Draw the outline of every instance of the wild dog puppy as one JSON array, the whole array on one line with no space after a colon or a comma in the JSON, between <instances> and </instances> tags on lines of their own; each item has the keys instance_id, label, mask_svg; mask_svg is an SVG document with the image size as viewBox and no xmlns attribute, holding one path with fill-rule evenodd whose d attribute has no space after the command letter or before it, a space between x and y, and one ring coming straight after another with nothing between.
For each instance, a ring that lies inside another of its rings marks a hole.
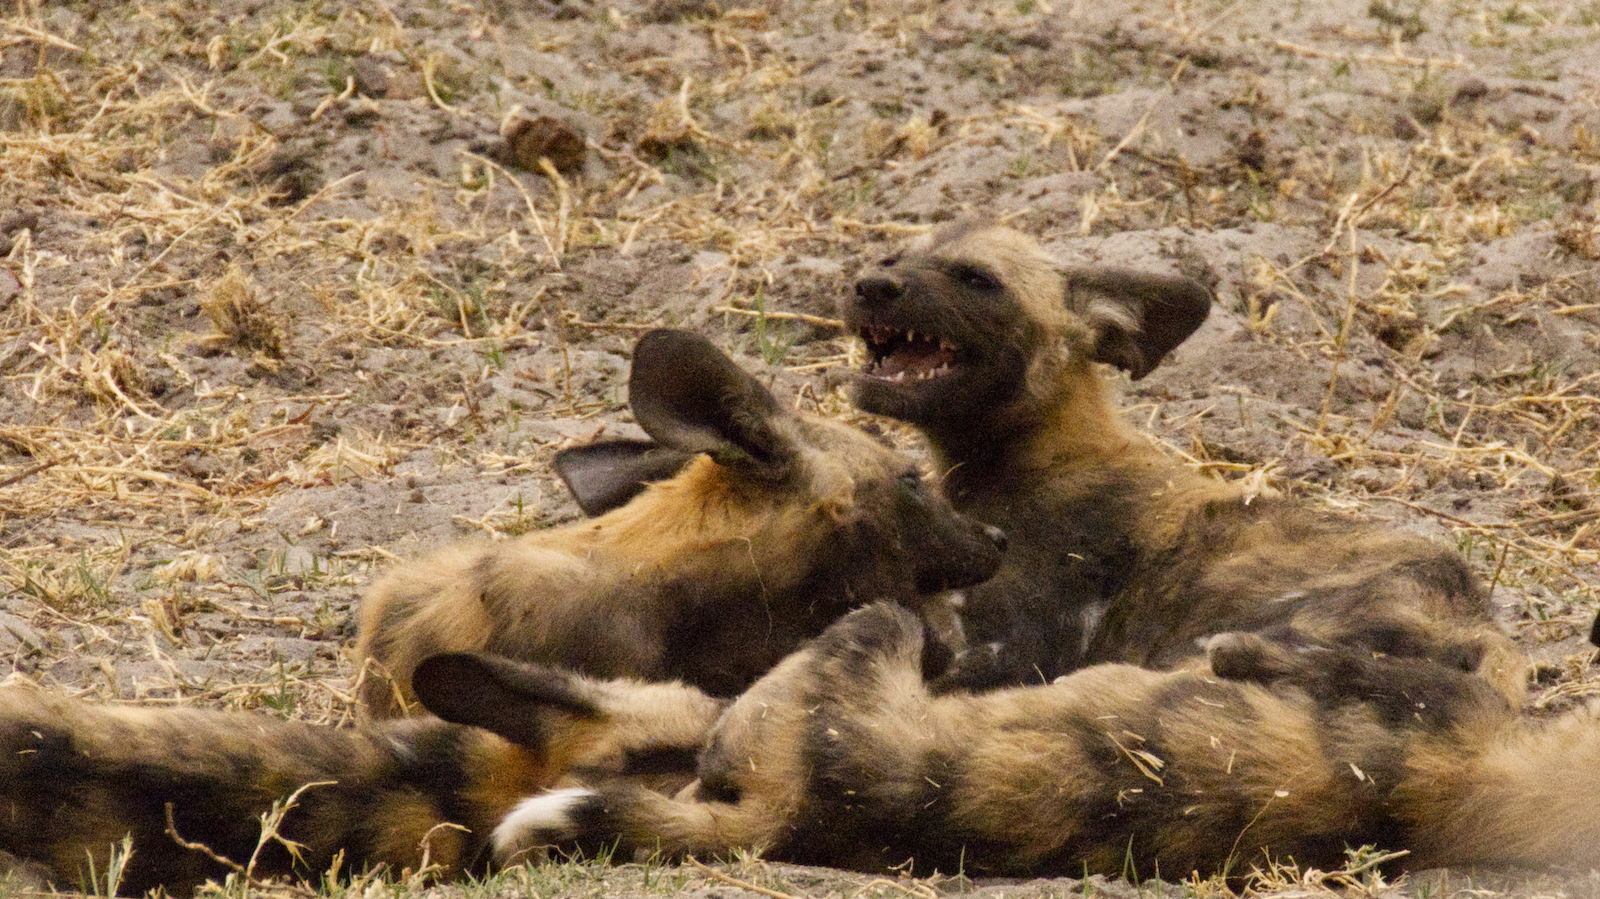
<instances>
[{"instance_id":1,"label":"wild dog puppy","mask_svg":"<svg viewBox=\"0 0 1600 899\"><path fill-rule=\"evenodd\" d=\"M494 831L495 854L504 860L541 845L585 840L677 855L761 849L771 858L876 871L886 869L1020 875L1242 875L1270 859L1329 869L1344 862L1347 845L1410 850L1405 866L1600 864L1600 718L1586 711L1544 726L1527 721L1483 678L1428 659L1385 656L1339 647L1287 647L1251 634L1218 635L1214 661L1250 679L1226 679L1200 667L1165 672L1118 664L1087 667L1046 686L933 696L922 683L924 627L914 614L886 603L852 612L755 684L716 724L700 760L698 784L671 798L622 778L603 777L525 800Z\"/></svg>"},{"instance_id":2,"label":"wild dog puppy","mask_svg":"<svg viewBox=\"0 0 1600 899\"><path fill-rule=\"evenodd\" d=\"M676 788L682 781L658 782L657 770L683 770L726 703L681 685L591 681L575 675L484 656L458 655L429 660L417 669L415 687L430 710L446 719L484 718L483 706L494 708L500 735L434 718L390 721L345 730L242 712L96 705L28 688L0 689L0 852L43 867L58 887L89 886L91 871L103 881L89 892L103 892L112 849L130 836L132 852L122 871L121 892L135 895L159 887L178 894L237 869L216 859L218 855L262 878L281 875L318 879L342 860L342 874L383 866L444 876L487 869L490 832L520 798L556 782L559 772L574 770L629 776L652 788ZM299 847L292 853L282 841L261 841L263 816L300 790L276 832Z\"/></svg>"},{"instance_id":3,"label":"wild dog puppy","mask_svg":"<svg viewBox=\"0 0 1600 899\"><path fill-rule=\"evenodd\" d=\"M1088 664L1115 661L1167 669L1198 657L1206 636L1229 631L1260 631L1281 641L1344 646L1433 661L1480 673L1515 700L1524 697L1526 665L1512 643L1493 625L1487 598L1462 558L1426 540L1283 500L1260 497L1171 461L1120 419L1099 369L1105 363L1142 378L1204 321L1211 303L1209 291L1191 280L1113 270L1063 270L1031 238L1005 227L968 224L937 232L923 244L868 268L846 306L846 319L866 343L870 360L853 385L858 407L917 425L933 444L948 495L959 510L1008 532L1009 550L996 577L963 593L966 650L941 686L973 688L1044 682Z\"/></svg>"},{"instance_id":4,"label":"wild dog puppy","mask_svg":"<svg viewBox=\"0 0 1600 899\"><path fill-rule=\"evenodd\" d=\"M520 659L557 664L594 675L680 679L718 695L733 695L849 608L870 599L891 598L916 606L921 596L978 582L993 573L1000 561L999 532L958 514L922 480L915 464L845 423L784 411L772 394L704 339L686 332L655 330L638 341L630 379L630 406L652 442L608 443L564 454L563 473L585 507L606 508L637 492L629 502L597 518L495 544L457 545L388 573L371 589L360 612L358 650L373 663L359 696L377 718L400 714L412 705L409 678L421 659L448 650L480 650ZM640 489L641 471L668 472L701 453L672 478Z\"/></svg>"}]
</instances>

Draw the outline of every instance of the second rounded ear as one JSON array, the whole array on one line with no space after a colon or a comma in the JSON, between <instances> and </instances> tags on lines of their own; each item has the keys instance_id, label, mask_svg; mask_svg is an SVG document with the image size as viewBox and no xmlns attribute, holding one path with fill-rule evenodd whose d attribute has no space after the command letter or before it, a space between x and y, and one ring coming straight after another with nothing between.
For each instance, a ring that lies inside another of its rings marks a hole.
<instances>
[{"instance_id":1,"label":"second rounded ear","mask_svg":"<svg viewBox=\"0 0 1600 899\"><path fill-rule=\"evenodd\" d=\"M1111 269L1074 270L1065 274L1067 302L1087 319L1097 338L1093 358L1125 370L1136 380L1145 376L1202 324L1208 316L1213 300L1210 290L1190 278Z\"/></svg>"},{"instance_id":2,"label":"second rounded ear","mask_svg":"<svg viewBox=\"0 0 1600 899\"><path fill-rule=\"evenodd\" d=\"M585 515L595 517L625 505L651 483L674 477L693 458L692 454L659 445L653 441L617 439L568 448L557 453L553 463L557 473Z\"/></svg>"}]
</instances>

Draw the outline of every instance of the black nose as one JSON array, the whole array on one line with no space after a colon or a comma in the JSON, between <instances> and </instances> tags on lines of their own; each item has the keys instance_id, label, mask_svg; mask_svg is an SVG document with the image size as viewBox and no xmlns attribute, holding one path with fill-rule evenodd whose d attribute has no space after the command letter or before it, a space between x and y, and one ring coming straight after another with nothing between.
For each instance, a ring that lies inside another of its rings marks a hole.
<instances>
[{"instance_id":1,"label":"black nose","mask_svg":"<svg viewBox=\"0 0 1600 899\"><path fill-rule=\"evenodd\" d=\"M899 282L890 278L880 277L867 277L858 281L856 285L856 294L863 300L870 303L886 303L900 298L904 292L904 286Z\"/></svg>"},{"instance_id":2,"label":"black nose","mask_svg":"<svg viewBox=\"0 0 1600 899\"><path fill-rule=\"evenodd\" d=\"M1003 551L1007 548L1008 542L1008 538L1005 532L996 526L984 524L985 533L998 549Z\"/></svg>"}]
</instances>

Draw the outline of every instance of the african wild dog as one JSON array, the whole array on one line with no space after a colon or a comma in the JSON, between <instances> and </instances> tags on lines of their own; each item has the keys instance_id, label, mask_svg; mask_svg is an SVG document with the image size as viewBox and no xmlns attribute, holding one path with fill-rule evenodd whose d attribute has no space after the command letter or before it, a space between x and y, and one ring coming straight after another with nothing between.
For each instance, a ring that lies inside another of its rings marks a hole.
<instances>
[{"instance_id":1,"label":"african wild dog","mask_svg":"<svg viewBox=\"0 0 1600 899\"><path fill-rule=\"evenodd\" d=\"M102 881L87 892L104 894L112 849L130 836L132 853L121 872L121 892L134 895L158 887L177 895L247 865L255 878L286 875L316 879L342 863L341 875L378 867L444 876L488 869L490 832L520 798L556 783L564 771L612 772L657 788L673 788L725 703L683 685L603 682L489 657L460 654L432 659L417 670L415 688L428 708L445 719L479 720L488 706L500 717L499 735L433 718L384 721L353 728L314 725L245 712L91 704L28 687L0 688L0 860L8 853L61 887L90 886L91 873ZM257 852L264 816L301 789L276 832L299 846L295 853L270 840Z\"/></svg>"},{"instance_id":2,"label":"african wild dog","mask_svg":"<svg viewBox=\"0 0 1600 899\"><path fill-rule=\"evenodd\" d=\"M518 799L550 785L566 770L609 771L656 790L679 786L724 703L691 686L586 680L578 675L449 650L499 649L603 673L688 678L710 691L734 693L853 605L885 595L917 605L920 595L978 581L998 567L999 532L958 515L922 481L914 464L853 427L782 411L773 395L700 337L662 330L644 336L636 350L630 398L637 420L661 444L615 442L567 451L561 472L586 508L621 506L595 519L496 545L456 548L388 575L367 601L360 646L398 681L365 688L363 697L382 718L415 700L438 718L376 722L344 730L242 713L91 705L24 688L0 690L0 853L43 865L60 884L80 883L91 865L104 874L112 846L131 833L134 852L123 874L123 889L183 891L231 870L211 852L245 865L255 852L262 814L307 784L279 832L302 847L296 857L276 842L264 846L252 873L317 876L341 857L347 871L378 865L446 873L484 868L488 833ZM492 718L500 736L461 726Z\"/></svg>"},{"instance_id":3,"label":"african wild dog","mask_svg":"<svg viewBox=\"0 0 1600 899\"><path fill-rule=\"evenodd\" d=\"M709 855L759 848L770 858L867 870L1024 875L1242 876L1272 860L1331 870L1346 862L1346 846L1409 850L1403 866L1600 864L1600 709L1543 722L1527 719L1485 678L1430 659L1375 655L1364 649L1291 647L1249 633L1219 634L1210 641L1211 665L1244 676L1234 680L1197 666L1166 672L1122 664L1090 665L1049 685L933 695L923 683L924 627L915 615L889 603L854 611L773 670L731 705L708 735L696 784L672 798L625 778L602 775L523 801L495 830L494 851L503 862L548 845L619 845L620 850Z\"/></svg>"},{"instance_id":4,"label":"african wild dog","mask_svg":"<svg viewBox=\"0 0 1600 899\"><path fill-rule=\"evenodd\" d=\"M1515 647L1493 624L1486 595L1458 555L1427 540L1284 500L1255 495L1171 461L1120 419L1098 368L1104 362L1142 378L1204 321L1212 299L1206 288L1187 279L1109 270L1063 270L1030 238L1009 228L967 224L937 232L923 245L869 267L846 307L846 319L866 343L870 360L853 387L858 407L917 425L932 443L949 497L960 511L1004 529L1011 540L998 575L962 594L966 649L940 687L982 688L1046 681L1090 663L1119 661L1166 669L1196 658L1207 635L1233 631L1255 631L1289 643L1336 645L1432 660L1482 674L1516 702L1524 696L1526 666Z\"/></svg>"},{"instance_id":5,"label":"african wild dog","mask_svg":"<svg viewBox=\"0 0 1600 899\"><path fill-rule=\"evenodd\" d=\"M733 695L852 606L883 597L916 606L924 595L977 582L993 573L1000 561L999 532L956 514L921 478L915 464L843 422L783 411L771 393L702 338L682 331L654 331L638 341L630 379L630 403L638 423L656 442L609 443L567 451L563 473L585 507L609 507L638 490L639 468L669 471L693 454L707 454L601 517L495 544L476 543L452 547L388 573L372 588L361 609L358 648L374 665L359 695L374 716L392 716L410 705L409 673L427 656L451 650L482 650L514 658L556 664L594 675L681 679L717 695Z\"/></svg>"}]
</instances>

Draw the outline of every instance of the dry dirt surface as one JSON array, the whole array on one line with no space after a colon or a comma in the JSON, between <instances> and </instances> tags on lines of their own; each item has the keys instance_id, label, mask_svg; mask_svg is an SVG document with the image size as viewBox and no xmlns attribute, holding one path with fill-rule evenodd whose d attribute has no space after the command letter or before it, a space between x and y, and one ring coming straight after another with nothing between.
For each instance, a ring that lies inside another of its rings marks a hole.
<instances>
[{"instance_id":1,"label":"dry dirt surface","mask_svg":"<svg viewBox=\"0 0 1600 899\"><path fill-rule=\"evenodd\" d=\"M563 444L634 431L624 404L629 346L646 326L689 326L728 348L804 406L853 417L837 381L860 351L831 324L854 271L907 237L958 215L999 216L1040 235L1063 260L1183 272L1214 287L1213 319L1156 374L1126 389L1130 414L1177 458L1432 535L1471 556L1510 627L1542 662L1532 706L1554 709L1600 692L1588 631L1600 600L1600 198L1600 3L1595 0L979 0L949 4L911 0L12 0L0 16L0 673L98 699L240 707L328 722L352 718L351 609L378 569L446 541L550 526L578 514L546 463ZM791 895L905 895L977 886L996 896L1135 891L1108 884L886 881L770 866L763 889ZM1600 894L1588 876L1488 882L1458 875L1400 884L1420 896L1503 889L1527 896ZM668 876L682 895L758 895L693 870ZM1255 888L1301 894L1344 881L1290 868ZM633 891L592 873L561 880L550 895ZM1387 890L1369 873L1345 872L1362 890Z\"/></svg>"}]
</instances>

